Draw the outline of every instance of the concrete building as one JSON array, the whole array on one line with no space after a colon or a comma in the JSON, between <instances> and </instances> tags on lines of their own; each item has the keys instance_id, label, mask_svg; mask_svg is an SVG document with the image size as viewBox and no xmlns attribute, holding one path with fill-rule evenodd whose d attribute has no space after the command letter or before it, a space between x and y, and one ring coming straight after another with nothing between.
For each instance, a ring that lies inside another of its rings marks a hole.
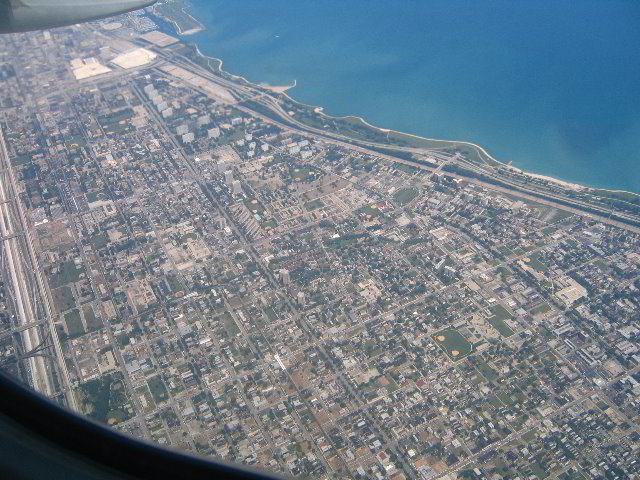
<instances>
[{"instance_id":1,"label":"concrete building","mask_svg":"<svg viewBox=\"0 0 640 480\"><path fill-rule=\"evenodd\" d=\"M444 269L444 274L446 278L450 279L455 278L456 274L456 269L450 266L445 266Z\"/></svg>"},{"instance_id":2,"label":"concrete building","mask_svg":"<svg viewBox=\"0 0 640 480\"><path fill-rule=\"evenodd\" d=\"M187 133L183 135L182 136L182 140L184 144L188 144L193 142L195 138L195 137L194 133L190 132L192 133Z\"/></svg>"},{"instance_id":3,"label":"concrete building","mask_svg":"<svg viewBox=\"0 0 640 480\"><path fill-rule=\"evenodd\" d=\"M219 127L214 127L208 130L208 138L212 138L216 139L219 138L220 134L220 131Z\"/></svg>"},{"instance_id":4,"label":"concrete building","mask_svg":"<svg viewBox=\"0 0 640 480\"><path fill-rule=\"evenodd\" d=\"M297 295L297 301L298 305L303 306L305 305L305 301L306 301L304 292L299 292Z\"/></svg>"},{"instance_id":5,"label":"concrete building","mask_svg":"<svg viewBox=\"0 0 640 480\"><path fill-rule=\"evenodd\" d=\"M242 189L241 182L238 180L236 180L232 182L232 194L234 195L238 195L242 193Z\"/></svg>"},{"instance_id":6,"label":"concrete building","mask_svg":"<svg viewBox=\"0 0 640 480\"><path fill-rule=\"evenodd\" d=\"M184 135L188 133L189 132L188 127L186 124L181 124L183 125L179 125L176 130L178 135Z\"/></svg>"},{"instance_id":7,"label":"concrete building","mask_svg":"<svg viewBox=\"0 0 640 480\"><path fill-rule=\"evenodd\" d=\"M286 269L281 269L279 273L280 273L280 279L284 285L288 285L290 282L290 278L289 271Z\"/></svg>"},{"instance_id":8,"label":"concrete building","mask_svg":"<svg viewBox=\"0 0 640 480\"><path fill-rule=\"evenodd\" d=\"M231 170L226 170L224 173L225 182L228 186L232 186L233 180L234 182L233 171Z\"/></svg>"}]
</instances>

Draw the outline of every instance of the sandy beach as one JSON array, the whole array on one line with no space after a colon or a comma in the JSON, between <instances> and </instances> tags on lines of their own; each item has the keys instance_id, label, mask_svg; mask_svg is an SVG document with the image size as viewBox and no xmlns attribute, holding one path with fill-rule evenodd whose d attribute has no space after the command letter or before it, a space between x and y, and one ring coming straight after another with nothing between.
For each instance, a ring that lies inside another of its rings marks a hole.
<instances>
[{"instance_id":1,"label":"sandy beach","mask_svg":"<svg viewBox=\"0 0 640 480\"><path fill-rule=\"evenodd\" d=\"M553 177L537 174L529 172L522 172L527 176L557 184L566 188L577 190L583 190L587 187L574 183L567 182Z\"/></svg>"},{"instance_id":2,"label":"sandy beach","mask_svg":"<svg viewBox=\"0 0 640 480\"><path fill-rule=\"evenodd\" d=\"M297 80L293 80L295 81L290 85L279 86L267 84L268 83L262 83L258 85L263 88L264 88L273 92L274 93L282 94L291 89L295 88L297 84Z\"/></svg>"}]
</instances>

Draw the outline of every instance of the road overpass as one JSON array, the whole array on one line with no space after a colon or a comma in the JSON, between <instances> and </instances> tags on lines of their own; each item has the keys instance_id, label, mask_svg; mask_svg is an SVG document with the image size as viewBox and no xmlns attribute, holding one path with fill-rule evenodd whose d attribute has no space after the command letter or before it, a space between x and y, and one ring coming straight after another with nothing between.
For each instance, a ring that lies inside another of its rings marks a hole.
<instances>
[{"instance_id":1,"label":"road overpass","mask_svg":"<svg viewBox=\"0 0 640 480\"><path fill-rule=\"evenodd\" d=\"M48 396L56 394L52 379L52 370L42 355L29 355L38 348L50 338L58 361L57 366L61 376L62 388L66 390L70 383L60 341L56 332L51 302L46 289L44 280L33 245L32 235L20 200L15 175L12 169L4 134L0 127L0 230L2 246L5 255L8 277L11 283L17 324L14 331L21 336L24 350L22 356L26 358L31 384L35 390ZM67 405L77 411L76 399L68 389ZM36 321L44 316L44 334L42 330L43 322Z\"/></svg>"}]
</instances>

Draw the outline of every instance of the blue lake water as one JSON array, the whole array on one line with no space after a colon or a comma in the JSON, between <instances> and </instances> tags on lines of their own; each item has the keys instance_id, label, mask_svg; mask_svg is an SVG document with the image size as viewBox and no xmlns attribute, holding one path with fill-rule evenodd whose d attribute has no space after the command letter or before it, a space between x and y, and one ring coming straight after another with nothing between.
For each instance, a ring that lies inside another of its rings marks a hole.
<instances>
[{"instance_id":1,"label":"blue lake water","mask_svg":"<svg viewBox=\"0 0 640 480\"><path fill-rule=\"evenodd\" d=\"M466 140L481 144L495 157L534 172L584 184L640 192L640 0L322 0L191 0L194 14L209 30L187 38L196 42L203 53L224 59L224 69L258 83L284 84L297 80L298 86L289 93L300 102L323 106L330 115L359 115L375 125L435 138Z\"/></svg>"}]
</instances>

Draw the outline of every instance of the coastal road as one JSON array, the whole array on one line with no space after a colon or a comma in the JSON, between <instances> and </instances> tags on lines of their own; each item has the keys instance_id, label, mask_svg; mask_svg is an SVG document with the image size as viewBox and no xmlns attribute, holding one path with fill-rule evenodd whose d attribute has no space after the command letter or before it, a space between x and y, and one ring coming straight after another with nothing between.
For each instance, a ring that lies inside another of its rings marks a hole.
<instances>
[{"instance_id":1,"label":"coastal road","mask_svg":"<svg viewBox=\"0 0 640 480\"><path fill-rule=\"evenodd\" d=\"M525 184L499 174L492 168L487 168L443 152L441 147L433 148L403 147L362 140L356 140L344 135L310 126L297 120L282 108L277 99L257 89L238 84L230 80L211 73L187 59L181 62L180 54L164 57L192 72L233 91L246 95L253 94L252 99L278 116L281 121L240 103L233 106L251 115L259 117L264 121L289 130L299 129L301 134L308 135L320 140L367 154L433 172L433 168L413 160L409 160L378 152L375 148L419 155L430 155L441 161L449 162L499 181L507 186L501 187L489 182L450 172L447 175L474 183L490 189L519 195L543 204L593 218L604 223L640 233L640 227L631 225L640 222L637 216L613 210L577 199L567 197L545 189L541 186ZM451 146L462 145L474 148L488 157L492 158L482 147L468 142L451 142Z\"/></svg>"},{"instance_id":2,"label":"coastal road","mask_svg":"<svg viewBox=\"0 0 640 480\"><path fill-rule=\"evenodd\" d=\"M533 201L581 215L590 217L603 223L640 233L640 220L638 216L592 204L580 199L571 198L547 189L543 186L527 184L516 181L499 173L491 166L479 165L473 162L442 152L446 145L453 147L457 145L473 148L488 158L492 158L481 146L468 142L447 142L441 147L428 148L406 147L355 139L337 132L331 132L305 124L292 116L282 108L277 98L270 95L259 87L249 83L240 77L236 80L216 74L177 52L153 48L160 58L232 91L243 99L233 107L271 124L306 135L322 141L381 158L390 161L409 165L422 170L433 172L434 168L423 165L415 160L409 160L380 152L374 149L383 149L400 153L432 156L441 161L456 165L501 182L505 186L501 186L469 176L448 172L447 175L476 184L488 189L518 195ZM269 116L242 102L252 100L271 111L274 116ZM193 85L189 86L205 95L209 93ZM167 74L158 69L157 72L165 76ZM104 38L113 38L103 33Z\"/></svg>"},{"instance_id":3,"label":"coastal road","mask_svg":"<svg viewBox=\"0 0 640 480\"><path fill-rule=\"evenodd\" d=\"M395 147L388 145L357 141L363 145L408 153L416 153L433 156L444 162L455 164L483 175L490 177L507 185L503 187L478 179L450 172L445 172L448 176L466 181L488 189L518 196L538 203L592 218L603 223L634 232L640 234L640 228L627 222L639 222L638 218L632 215L610 210L589 204L583 201L573 199L513 182L499 175L481 168L476 165L450 155L443 154L437 150L419 149L411 147ZM321 130L309 127L293 119L278 106L277 114L285 117L287 123L293 123L302 130L301 134L311 136L319 140L393 162L407 165L432 173L443 167L442 163L437 169L424 165L417 161L396 157L373 150L369 148L353 144L341 139L346 137L329 135ZM238 105L237 108L266 122L290 130L294 130L291 126L281 122L248 107ZM270 102L270 107L274 106L273 98L267 97L262 97L260 103L264 100ZM595 213L584 209L592 209L598 211ZM625 221L617 220L611 217L619 218ZM565 206L564 202L571 203Z\"/></svg>"},{"instance_id":4,"label":"coastal road","mask_svg":"<svg viewBox=\"0 0 640 480\"><path fill-rule=\"evenodd\" d=\"M351 139L349 137L309 126L290 116L278 103L273 97L267 95L255 100L281 117L287 123L282 123L247 106L237 106L237 108L283 128L291 130L291 124L302 130L302 134L311 135L321 140L382 158L387 160L404 164L428 171L433 172L443 168L442 164L435 170L414 160L409 160L382 153L371 149L375 148L419 155L431 155L439 160L459 166L496 180L507 186L503 187L482 180L446 171L447 175L480 185L486 188L522 196L540 203L581 215L586 215L599 221L635 232L640 234L640 228L627 222L636 223L640 222L637 216L601 207L578 199L574 199L530 185L526 185L496 173L493 168L483 168L467 160L440 152L438 148L433 149L410 147L403 147ZM617 220L611 217L617 217L623 221ZM563 203L568 201L570 207ZM359 144L354 146L354 140ZM584 210L596 210L594 212ZM473 145L483 151L480 147Z\"/></svg>"}]
</instances>

